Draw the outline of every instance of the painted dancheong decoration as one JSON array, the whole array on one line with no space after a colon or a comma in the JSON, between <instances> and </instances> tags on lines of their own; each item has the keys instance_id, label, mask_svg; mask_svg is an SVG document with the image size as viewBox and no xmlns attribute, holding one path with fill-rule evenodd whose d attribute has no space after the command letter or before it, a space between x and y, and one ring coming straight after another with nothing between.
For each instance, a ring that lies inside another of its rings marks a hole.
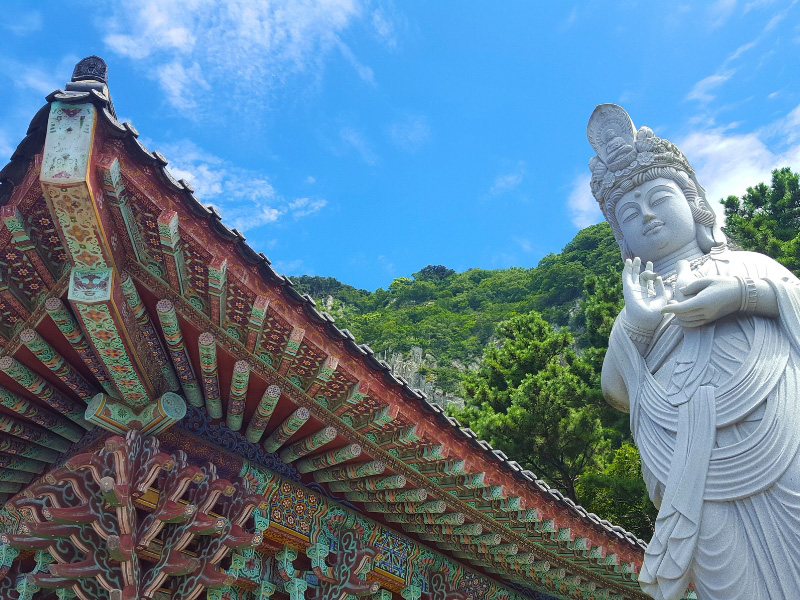
<instances>
[{"instance_id":1,"label":"painted dancheong decoration","mask_svg":"<svg viewBox=\"0 0 800 600\"><path fill-rule=\"evenodd\" d=\"M171 178L163 155L144 149L133 126L117 122L102 59L93 56L80 62L66 88L50 95L0 179L0 380L0 598L110 600L353 600L403 600L643 599L636 580L645 545L640 540L578 507L431 405L303 296L236 232L223 226L217 213L197 202L188 183Z\"/></svg>"}]
</instances>

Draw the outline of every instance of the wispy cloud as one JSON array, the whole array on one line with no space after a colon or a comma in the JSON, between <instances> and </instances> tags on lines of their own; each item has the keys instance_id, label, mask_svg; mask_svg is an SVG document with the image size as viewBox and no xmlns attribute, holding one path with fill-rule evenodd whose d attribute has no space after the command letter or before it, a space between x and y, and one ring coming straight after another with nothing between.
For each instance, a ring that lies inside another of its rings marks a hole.
<instances>
[{"instance_id":1,"label":"wispy cloud","mask_svg":"<svg viewBox=\"0 0 800 600\"><path fill-rule=\"evenodd\" d=\"M378 39L387 47L394 50L398 46L397 35L397 31L398 21L401 26L406 22L394 11L393 6L389 8L384 7L375 9L371 14L371 24L374 32Z\"/></svg>"},{"instance_id":2,"label":"wispy cloud","mask_svg":"<svg viewBox=\"0 0 800 600\"><path fill-rule=\"evenodd\" d=\"M372 166L378 163L378 157L370 143L362 132L350 126L342 126L339 131L339 139L342 146L346 149L354 150L365 163Z\"/></svg>"},{"instance_id":3,"label":"wispy cloud","mask_svg":"<svg viewBox=\"0 0 800 600\"><path fill-rule=\"evenodd\" d=\"M570 218L574 226L581 229L603 221L603 216L598 205L591 192L590 183L591 175L588 173L582 173L574 178L571 184L567 200L567 206Z\"/></svg>"},{"instance_id":4,"label":"wispy cloud","mask_svg":"<svg viewBox=\"0 0 800 600\"><path fill-rule=\"evenodd\" d=\"M277 192L267 177L260 173L236 167L228 162L203 150L190 141L183 141L156 147L170 162L168 167L175 179L185 179L193 186L195 196L203 202L213 205L221 214L226 225L243 232L263 225L277 222L287 213L297 220L322 210L327 204L327 200L302 198L289 202Z\"/></svg>"},{"instance_id":5,"label":"wispy cloud","mask_svg":"<svg viewBox=\"0 0 800 600\"><path fill-rule=\"evenodd\" d=\"M292 216L296 219L302 218L318 212L327 205L327 200L320 198L315 199L305 198L299 198L289 203L288 208L291 212Z\"/></svg>"},{"instance_id":6,"label":"wispy cloud","mask_svg":"<svg viewBox=\"0 0 800 600\"><path fill-rule=\"evenodd\" d=\"M0 75L8 78L15 87L44 96L64 85L63 76L63 65L55 65L49 69L38 65L25 63L0 57ZM71 62L72 57L68 57Z\"/></svg>"},{"instance_id":7,"label":"wispy cloud","mask_svg":"<svg viewBox=\"0 0 800 600\"><path fill-rule=\"evenodd\" d=\"M195 62L188 67L176 60L162 65L157 68L157 78L169 102L176 108L185 112L188 116L192 115L191 110L197 107L196 90L208 90L210 86L203 77L199 64Z\"/></svg>"},{"instance_id":8,"label":"wispy cloud","mask_svg":"<svg viewBox=\"0 0 800 600\"><path fill-rule=\"evenodd\" d=\"M43 21L41 12L37 10L28 12L18 13L10 16L5 14L4 22L2 28L16 36L22 37L38 31L42 29Z\"/></svg>"},{"instance_id":9,"label":"wispy cloud","mask_svg":"<svg viewBox=\"0 0 800 600\"><path fill-rule=\"evenodd\" d=\"M731 78L734 71L729 71L725 73L715 74L707 77L697 82L686 96L686 100L695 100L705 104L713 101L715 97L712 92Z\"/></svg>"},{"instance_id":10,"label":"wispy cloud","mask_svg":"<svg viewBox=\"0 0 800 600\"><path fill-rule=\"evenodd\" d=\"M210 0L123 0L116 5L98 26L106 33L104 42L112 51L136 61L151 71L166 92L168 101L179 110L191 110L193 105L178 92L187 89L185 81L197 78L212 87L219 86L244 101L263 103L269 91L292 75L303 73L319 76L329 51L339 48L364 81L374 83L373 71L358 60L339 37L353 21L363 16L361 5L355 0L332 0L328 2L298 2L290 0L229 0L222 4ZM178 74L179 83L171 84L165 70Z\"/></svg>"},{"instance_id":11,"label":"wispy cloud","mask_svg":"<svg viewBox=\"0 0 800 600\"><path fill-rule=\"evenodd\" d=\"M389 128L389 134L392 141L398 148L411 153L418 151L430 138L431 132L427 119L424 115L409 115L404 118L393 123Z\"/></svg>"},{"instance_id":12,"label":"wispy cloud","mask_svg":"<svg viewBox=\"0 0 800 600\"><path fill-rule=\"evenodd\" d=\"M489 191L490 195L499 195L511 191L521 184L525 175L525 166L524 162L519 162L516 169L511 171L499 174L495 179L493 184Z\"/></svg>"},{"instance_id":13,"label":"wispy cloud","mask_svg":"<svg viewBox=\"0 0 800 600\"><path fill-rule=\"evenodd\" d=\"M717 0L709 5L707 11L707 16L710 27L713 29L720 27L725 24L733 13L737 4L737 0Z\"/></svg>"}]
</instances>

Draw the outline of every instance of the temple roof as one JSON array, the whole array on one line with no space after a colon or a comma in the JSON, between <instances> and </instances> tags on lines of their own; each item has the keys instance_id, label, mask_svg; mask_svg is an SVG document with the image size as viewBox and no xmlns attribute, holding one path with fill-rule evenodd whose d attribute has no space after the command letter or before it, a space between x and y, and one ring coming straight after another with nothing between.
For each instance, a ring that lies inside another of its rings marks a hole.
<instances>
[{"instance_id":1,"label":"temple roof","mask_svg":"<svg viewBox=\"0 0 800 600\"><path fill-rule=\"evenodd\" d=\"M529 577L531 588L563 597L586 597L604 588L617 597L641 598L635 579L646 542L588 511L485 442L400 377L346 329L338 329L332 316L318 309L312 297L297 292L289 278L276 272L266 256L250 247L241 233L225 226L218 212L197 200L189 183L171 176L164 156L143 146L133 125L117 121L102 61L84 59L64 90L54 91L33 118L25 136L0 174L0 205L6 226L0 235L0 270L2 274L0 383L16 398L46 407L46 398L18 373L20 368L42 380L45 387L75 403L76 390L37 353L37 341L44 338L73 368L73 375L93 391L113 388L114 376L100 366L96 371L70 340L58 320L68 285L67 241L55 232L39 182L49 116L54 105L93 105L97 113L96 162L97 195L115 206L112 245L125 256L124 272L150 319L174 363L176 356L170 337L177 330L197 383L209 369L202 349L216 341L214 371L219 389L214 406L207 389L198 383L198 403L190 400L189 417L200 410L206 419L234 431L229 451L275 438L276 432L304 409L303 420L270 450L301 469L301 479L329 489L331 469L381 464L381 474L402 476L407 490L427 490L428 499L440 501L459 526L471 523L521 553L529 553L559 572L557 577L513 567L467 536L433 535L398 502L379 501L379 495L354 487L340 498L345 504L437 546L443 552L525 589ZM302 443L332 427L336 431L325 441L326 459L305 458ZM57 464L69 450L40 457L42 463ZM265 415L271 389L280 394ZM176 370L185 392L187 387L183 372ZM247 437L235 431L247 426Z\"/></svg>"}]
</instances>

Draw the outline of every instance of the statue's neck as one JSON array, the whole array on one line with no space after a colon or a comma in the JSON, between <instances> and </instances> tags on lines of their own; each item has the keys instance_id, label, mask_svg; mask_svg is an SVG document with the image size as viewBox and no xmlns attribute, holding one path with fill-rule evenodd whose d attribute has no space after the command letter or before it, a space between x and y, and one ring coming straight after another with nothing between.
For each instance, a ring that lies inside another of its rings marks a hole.
<instances>
[{"instance_id":1,"label":"statue's neck","mask_svg":"<svg viewBox=\"0 0 800 600\"><path fill-rule=\"evenodd\" d=\"M704 256L704 253L698 245L695 239L690 244L654 263L654 271L658 274L665 278L676 271L678 261L683 260L691 261Z\"/></svg>"}]
</instances>

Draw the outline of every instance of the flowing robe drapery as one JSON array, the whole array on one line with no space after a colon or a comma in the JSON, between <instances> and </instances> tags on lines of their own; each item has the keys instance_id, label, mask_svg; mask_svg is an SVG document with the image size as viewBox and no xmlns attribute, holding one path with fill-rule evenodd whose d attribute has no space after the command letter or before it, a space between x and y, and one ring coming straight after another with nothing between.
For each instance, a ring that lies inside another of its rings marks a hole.
<instances>
[{"instance_id":1,"label":"flowing robe drapery","mask_svg":"<svg viewBox=\"0 0 800 600\"><path fill-rule=\"evenodd\" d=\"M697 276L734 275L767 281L776 293L780 318L761 317L739 312L702 327L682 329L674 318L665 318L643 357L618 322L613 327L607 359L613 362L628 391L631 428L642 459L642 471L650 496L659 510L654 536L649 544L639 579L642 588L655 599L679 600L691 582L701 600L800 599L800 334L800 281L777 262L760 254L716 249L697 272Z\"/></svg>"}]
</instances>

